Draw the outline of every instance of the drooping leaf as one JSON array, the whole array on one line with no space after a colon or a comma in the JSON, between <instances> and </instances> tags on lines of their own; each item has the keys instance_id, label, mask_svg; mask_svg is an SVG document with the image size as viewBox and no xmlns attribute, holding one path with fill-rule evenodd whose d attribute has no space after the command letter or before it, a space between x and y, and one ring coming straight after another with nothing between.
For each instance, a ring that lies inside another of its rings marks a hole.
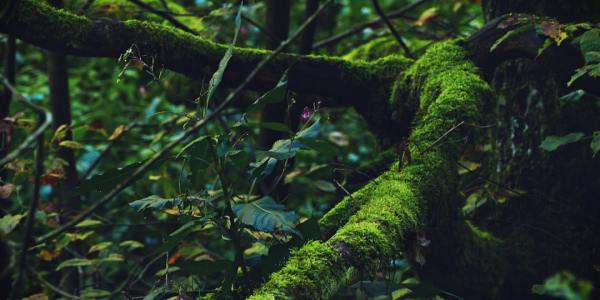
<instances>
[{"instance_id":1,"label":"drooping leaf","mask_svg":"<svg viewBox=\"0 0 600 300\"><path fill-rule=\"evenodd\" d=\"M580 140L584 137L584 133L572 133L562 136L550 136L546 137L540 146L543 150L551 152L555 150L564 145L576 142Z\"/></svg>"},{"instance_id":2,"label":"drooping leaf","mask_svg":"<svg viewBox=\"0 0 600 300\"><path fill-rule=\"evenodd\" d=\"M292 232L296 233L298 232L294 229L297 218L296 213L292 211L285 211L285 206L276 202L270 197L266 196L252 202L235 204L233 208L234 212L241 222L245 224L253 227L258 230L270 232L277 231Z\"/></svg>"},{"instance_id":3,"label":"drooping leaf","mask_svg":"<svg viewBox=\"0 0 600 300\"><path fill-rule=\"evenodd\" d=\"M138 211L138 212L148 208L158 209L169 208L175 207L181 203L181 198L177 197L178 198L172 198L166 199L155 195L151 195L151 196L138 200L129 203L129 205Z\"/></svg>"},{"instance_id":4,"label":"drooping leaf","mask_svg":"<svg viewBox=\"0 0 600 300\"><path fill-rule=\"evenodd\" d=\"M235 19L235 31L234 36L232 41L221 60L220 60L218 68L212 76L209 82L209 84L206 99L206 103L208 104L213 96L216 89L222 80L225 70L233 54L233 49L237 41L239 33L241 26L241 15L242 11L241 6L244 4L242 3L238 12Z\"/></svg>"}]
</instances>

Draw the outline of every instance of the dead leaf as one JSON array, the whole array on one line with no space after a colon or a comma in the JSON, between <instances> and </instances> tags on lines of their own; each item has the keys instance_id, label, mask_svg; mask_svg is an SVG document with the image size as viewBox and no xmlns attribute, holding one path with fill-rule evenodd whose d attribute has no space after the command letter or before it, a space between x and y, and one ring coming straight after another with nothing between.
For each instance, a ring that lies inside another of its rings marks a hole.
<instances>
[{"instance_id":1,"label":"dead leaf","mask_svg":"<svg viewBox=\"0 0 600 300\"><path fill-rule=\"evenodd\" d=\"M13 184L7 183L9 184L7 184L0 186L0 197L1 199L5 199L9 198L12 193L16 188L17 187Z\"/></svg>"},{"instance_id":2,"label":"dead leaf","mask_svg":"<svg viewBox=\"0 0 600 300\"><path fill-rule=\"evenodd\" d=\"M556 21L542 21L540 27L541 31L547 36L551 38L559 45L566 39L567 39L568 35L565 31L562 30L562 25Z\"/></svg>"}]
</instances>

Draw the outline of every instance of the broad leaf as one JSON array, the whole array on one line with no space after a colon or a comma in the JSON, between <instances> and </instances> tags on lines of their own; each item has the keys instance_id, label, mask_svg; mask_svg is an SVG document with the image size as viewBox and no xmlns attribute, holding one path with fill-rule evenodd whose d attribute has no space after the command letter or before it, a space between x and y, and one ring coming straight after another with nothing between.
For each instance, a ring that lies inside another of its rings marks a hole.
<instances>
[{"instance_id":1,"label":"broad leaf","mask_svg":"<svg viewBox=\"0 0 600 300\"><path fill-rule=\"evenodd\" d=\"M584 133L572 133L562 136L550 136L546 137L540 146L543 150L550 151L554 151L560 147L568 144L576 142L580 140L584 137Z\"/></svg>"},{"instance_id":2,"label":"broad leaf","mask_svg":"<svg viewBox=\"0 0 600 300\"><path fill-rule=\"evenodd\" d=\"M296 233L298 232L294 229L297 218L296 213L292 211L284 211L285 207L284 205L277 203L270 197L266 196L252 202L248 203L235 204L233 208L234 212L241 222L251 226L258 230L270 232L277 231L292 232Z\"/></svg>"}]
</instances>

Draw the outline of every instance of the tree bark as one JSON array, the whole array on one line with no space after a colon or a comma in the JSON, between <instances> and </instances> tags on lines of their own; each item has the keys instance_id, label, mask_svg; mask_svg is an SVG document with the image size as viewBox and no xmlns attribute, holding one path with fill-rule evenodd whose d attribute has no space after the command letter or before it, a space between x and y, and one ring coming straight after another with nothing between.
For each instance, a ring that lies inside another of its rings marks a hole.
<instances>
[{"instance_id":1,"label":"tree bark","mask_svg":"<svg viewBox=\"0 0 600 300\"><path fill-rule=\"evenodd\" d=\"M70 97L68 83L68 68L66 55L56 52L46 52L50 94L51 111L54 119L53 127L55 131L62 126L67 126L68 128L65 135L64 140L72 140L71 119L71 112ZM64 147L59 147L57 151L57 157L67 163L63 167L63 172L64 178L59 184L57 191L58 195L61 200L60 204L69 210L74 209L78 209L80 205L78 197L69 197L68 194L76 187L78 180L75 155L73 149Z\"/></svg>"}]
</instances>

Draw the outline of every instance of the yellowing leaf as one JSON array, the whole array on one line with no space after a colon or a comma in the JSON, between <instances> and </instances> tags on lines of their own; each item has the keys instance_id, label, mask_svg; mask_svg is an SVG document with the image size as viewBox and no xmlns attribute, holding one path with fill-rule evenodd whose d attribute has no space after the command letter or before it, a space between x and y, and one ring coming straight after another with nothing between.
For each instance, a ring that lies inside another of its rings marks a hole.
<instances>
[{"instance_id":1,"label":"yellowing leaf","mask_svg":"<svg viewBox=\"0 0 600 300\"><path fill-rule=\"evenodd\" d=\"M61 141L59 144L59 146L72 149L84 149L84 146L81 144L77 142L70 140L64 140L66 141Z\"/></svg>"},{"instance_id":2,"label":"yellowing leaf","mask_svg":"<svg viewBox=\"0 0 600 300\"><path fill-rule=\"evenodd\" d=\"M542 21L540 27L541 31L547 36L551 38L559 45L568 37L568 34L564 31L562 29L562 25L559 23L555 21Z\"/></svg>"},{"instance_id":3,"label":"yellowing leaf","mask_svg":"<svg viewBox=\"0 0 600 300\"><path fill-rule=\"evenodd\" d=\"M413 24L417 27L421 27L429 23L437 18L438 14L438 9L437 7L433 7L426 10L422 13L417 21Z\"/></svg>"},{"instance_id":4,"label":"yellowing leaf","mask_svg":"<svg viewBox=\"0 0 600 300\"><path fill-rule=\"evenodd\" d=\"M45 261L51 261L55 259L56 257L60 256L61 252L62 251L51 251L44 249L40 251L40 252L38 255L39 258Z\"/></svg>"},{"instance_id":5,"label":"yellowing leaf","mask_svg":"<svg viewBox=\"0 0 600 300\"><path fill-rule=\"evenodd\" d=\"M112 245L112 242L108 241L106 242L102 242L94 245L89 248L88 253L90 253L100 251L105 249Z\"/></svg>"},{"instance_id":6,"label":"yellowing leaf","mask_svg":"<svg viewBox=\"0 0 600 300\"><path fill-rule=\"evenodd\" d=\"M129 128L127 125L119 125L113 132L109 138L110 141L113 141L121 137Z\"/></svg>"}]
</instances>

